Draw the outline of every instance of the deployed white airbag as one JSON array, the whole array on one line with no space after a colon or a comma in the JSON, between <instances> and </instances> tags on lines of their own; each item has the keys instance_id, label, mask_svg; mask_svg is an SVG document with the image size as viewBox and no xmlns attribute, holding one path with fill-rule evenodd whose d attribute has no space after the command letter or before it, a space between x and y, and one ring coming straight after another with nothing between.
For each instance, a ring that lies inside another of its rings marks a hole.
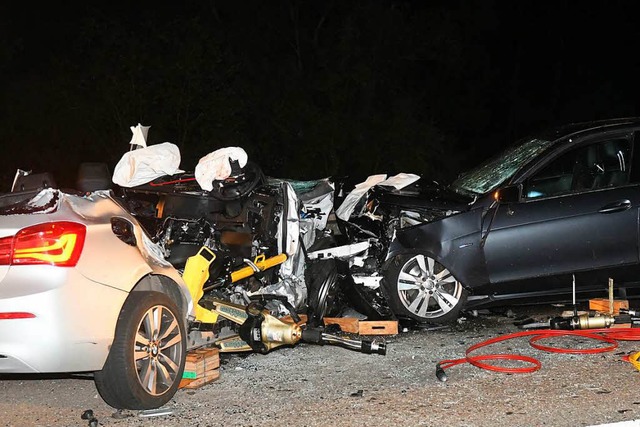
<instances>
[{"instance_id":1,"label":"deployed white airbag","mask_svg":"<svg viewBox=\"0 0 640 427\"><path fill-rule=\"evenodd\" d=\"M184 172L179 167L181 159L179 149L175 144L165 142L125 153L115 167L112 182L123 187L132 187L144 184L150 182L159 177Z\"/></svg>"},{"instance_id":2,"label":"deployed white airbag","mask_svg":"<svg viewBox=\"0 0 640 427\"><path fill-rule=\"evenodd\" d=\"M356 185L354 189L347 196L336 212L336 216L341 219L348 221L358 203L367 192L373 187L377 185L394 187L396 190L400 190L420 179L419 175L408 173L400 173L388 179L386 174L372 175L368 177L366 181Z\"/></svg>"},{"instance_id":3,"label":"deployed white airbag","mask_svg":"<svg viewBox=\"0 0 640 427\"><path fill-rule=\"evenodd\" d=\"M238 162L240 167L246 166L248 159L247 153L241 147L225 147L208 154L200 159L195 169L195 176L196 180L202 189L210 192L213 188L212 181L217 180L223 180L227 178L231 175L232 171L230 161L234 160Z\"/></svg>"},{"instance_id":4,"label":"deployed white airbag","mask_svg":"<svg viewBox=\"0 0 640 427\"><path fill-rule=\"evenodd\" d=\"M341 219L348 221L348 220L360 199L367 193L369 189L383 181L387 178L387 174L381 174L377 175L372 175L367 178L367 180L356 185L354 189L350 192L336 211L336 216Z\"/></svg>"}]
</instances>

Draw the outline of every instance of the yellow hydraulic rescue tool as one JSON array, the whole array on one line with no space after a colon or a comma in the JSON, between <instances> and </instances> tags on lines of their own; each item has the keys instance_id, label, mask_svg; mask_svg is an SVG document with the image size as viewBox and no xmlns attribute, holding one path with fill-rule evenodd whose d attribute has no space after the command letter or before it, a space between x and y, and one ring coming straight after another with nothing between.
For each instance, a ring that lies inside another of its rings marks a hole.
<instances>
[{"instance_id":1,"label":"yellow hydraulic rescue tool","mask_svg":"<svg viewBox=\"0 0 640 427\"><path fill-rule=\"evenodd\" d=\"M244 267L238 270L231 273L231 282L234 283L240 280L251 276L257 272L266 270L277 265L281 264L287 260L287 255L283 253L267 259L264 254L258 255L253 262L251 266ZM253 267L257 267L257 270Z\"/></svg>"},{"instance_id":2,"label":"yellow hydraulic rescue tool","mask_svg":"<svg viewBox=\"0 0 640 427\"><path fill-rule=\"evenodd\" d=\"M203 246L196 255L192 256L187 259L183 275L183 279L188 288L195 305L196 321L204 323L216 323L218 318L218 313L203 307L198 304L204 293L203 289L204 285L209 278L209 267L216 257L215 253L207 247ZM233 283L251 276L256 273L270 268L283 263L287 259L287 255L283 253L267 259L264 254L257 256L253 262L249 265L231 273L230 278L231 283Z\"/></svg>"},{"instance_id":3,"label":"yellow hydraulic rescue tool","mask_svg":"<svg viewBox=\"0 0 640 427\"><path fill-rule=\"evenodd\" d=\"M196 255L188 258L183 275L184 280L195 304L196 321L213 324L221 317L238 325L238 333L216 341L214 344L223 352L257 351L263 353L284 345L294 345L300 341L322 345L327 344L337 345L368 354L376 353L382 355L386 354L386 343L373 341L351 339L325 333L322 328L309 328L290 307L291 316L294 323L284 321L275 317L258 302L252 302L247 306L240 305L216 299L209 300L213 306L210 310L200 306L199 302L204 293L203 288L209 277L209 267L216 257L213 251L203 246ZM282 263L288 258L285 253L267 259L264 255L257 256L253 262L244 260L249 265L227 275L227 280L232 283Z\"/></svg>"}]
</instances>

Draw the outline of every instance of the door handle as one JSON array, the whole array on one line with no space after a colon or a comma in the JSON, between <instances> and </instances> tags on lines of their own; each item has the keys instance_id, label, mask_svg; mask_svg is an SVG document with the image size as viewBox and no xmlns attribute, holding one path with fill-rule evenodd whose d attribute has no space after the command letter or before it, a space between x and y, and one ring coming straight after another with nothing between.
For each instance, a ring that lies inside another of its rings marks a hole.
<instances>
[{"instance_id":1,"label":"door handle","mask_svg":"<svg viewBox=\"0 0 640 427\"><path fill-rule=\"evenodd\" d=\"M631 202L628 200L620 200L615 202L608 204L600 208L598 212L603 214L612 213L623 211L629 209L631 206Z\"/></svg>"}]
</instances>

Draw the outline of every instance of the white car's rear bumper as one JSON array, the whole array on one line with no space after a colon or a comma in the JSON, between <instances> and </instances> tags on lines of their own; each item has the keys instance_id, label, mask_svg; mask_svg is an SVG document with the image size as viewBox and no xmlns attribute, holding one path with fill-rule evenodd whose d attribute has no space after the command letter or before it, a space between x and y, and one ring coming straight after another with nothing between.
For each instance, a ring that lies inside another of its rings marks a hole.
<instances>
[{"instance_id":1,"label":"white car's rear bumper","mask_svg":"<svg viewBox=\"0 0 640 427\"><path fill-rule=\"evenodd\" d=\"M89 280L73 268L55 267L38 265L2 267L0 287L0 373L40 373L93 371L102 369L113 339L119 313L128 293ZM30 312L36 317L19 319L2 319L2 313Z\"/></svg>"}]
</instances>

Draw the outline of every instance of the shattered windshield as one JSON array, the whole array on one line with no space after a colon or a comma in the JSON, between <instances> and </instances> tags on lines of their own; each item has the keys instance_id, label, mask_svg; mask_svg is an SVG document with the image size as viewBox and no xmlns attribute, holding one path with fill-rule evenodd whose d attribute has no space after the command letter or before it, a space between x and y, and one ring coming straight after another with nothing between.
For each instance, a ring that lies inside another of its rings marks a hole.
<instances>
[{"instance_id":1,"label":"shattered windshield","mask_svg":"<svg viewBox=\"0 0 640 427\"><path fill-rule=\"evenodd\" d=\"M498 155L494 157L477 167L465 173L453 182L450 187L453 191L464 194L484 194L494 189L499 185L504 182L529 161L542 152L551 145L550 141L542 140L534 138L510 147Z\"/></svg>"}]
</instances>

